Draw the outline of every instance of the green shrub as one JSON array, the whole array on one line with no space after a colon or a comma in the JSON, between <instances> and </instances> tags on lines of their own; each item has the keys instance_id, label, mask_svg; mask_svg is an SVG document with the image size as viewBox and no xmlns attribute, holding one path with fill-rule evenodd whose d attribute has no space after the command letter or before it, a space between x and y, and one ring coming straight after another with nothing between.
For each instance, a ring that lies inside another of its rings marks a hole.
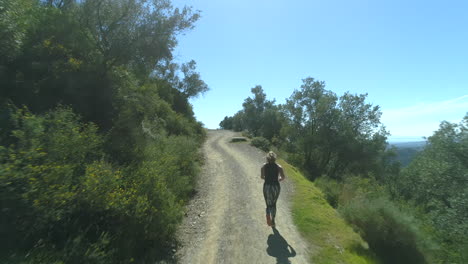
<instances>
[{"instance_id":1,"label":"green shrub","mask_svg":"<svg viewBox=\"0 0 468 264\"><path fill-rule=\"evenodd\" d=\"M232 143L245 142L247 141L247 138L243 137L235 137L231 138L230 142Z\"/></svg>"},{"instance_id":2,"label":"green shrub","mask_svg":"<svg viewBox=\"0 0 468 264\"><path fill-rule=\"evenodd\" d=\"M321 189L324 194L327 201L332 207L337 208L339 204L339 199L343 186L335 180L328 177L320 177L314 181L315 185L320 189Z\"/></svg>"},{"instance_id":3,"label":"green shrub","mask_svg":"<svg viewBox=\"0 0 468 264\"><path fill-rule=\"evenodd\" d=\"M103 152L103 138L98 134L96 125L83 123L69 108L61 107L44 115L34 115L26 110L13 111L11 118L13 144L0 147L0 198L2 214L0 231L0 263L106 263L153 262L165 254L173 240L176 227L182 218L184 201L191 195L199 168L198 140L182 136L163 137L140 145L142 161L125 166L119 166L106 161Z\"/></svg>"},{"instance_id":4,"label":"green shrub","mask_svg":"<svg viewBox=\"0 0 468 264\"><path fill-rule=\"evenodd\" d=\"M325 175L316 179L315 184L323 191L328 202L335 208L346 205L356 197L364 196L370 198L384 196L386 195L385 189L375 181L374 177L368 177L353 175L346 175L346 174L341 177L345 180L340 181L330 178Z\"/></svg>"},{"instance_id":5,"label":"green shrub","mask_svg":"<svg viewBox=\"0 0 468 264\"><path fill-rule=\"evenodd\" d=\"M275 136L271 139L271 141L272 145L277 146L275 147L280 148L284 142L284 140L279 137Z\"/></svg>"},{"instance_id":6,"label":"green shrub","mask_svg":"<svg viewBox=\"0 0 468 264\"><path fill-rule=\"evenodd\" d=\"M249 131L245 130L241 132L241 135L244 137L251 139L254 137L252 135Z\"/></svg>"},{"instance_id":7,"label":"green shrub","mask_svg":"<svg viewBox=\"0 0 468 264\"><path fill-rule=\"evenodd\" d=\"M193 192L196 178L195 177L200 172L199 163L201 163L201 156L198 152L199 143L189 137L181 136L172 136L156 142L149 143L145 151L145 159L142 165L151 167L157 175L161 175L166 183L169 190L180 200L187 201Z\"/></svg>"},{"instance_id":8,"label":"green shrub","mask_svg":"<svg viewBox=\"0 0 468 264\"><path fill-rule=\"evenodd\" d=\"M10 119L12 129L11 133L14 143L0 148L0 198L4 215L0 237L1 245L10 245L8 249L3 248L6 252L19 249L32 251L49 247L63 248L66 243L66 237L70 237L75 230L66 228L75 221L72 217L79 209L79 184L88 164L103 157L101 149L102 139L97 133L97 127L91 123L85 124L68 108L60 107L41 116L32 115L27 109L13 110Z\"/></svg>"},{"instance_id":9,"label":"green shrub","mask_svg":"<svg viewBox=\"0 0 468 264\"><path fill-rule=\"evenodd\" d=\"M367 199L363 197L357 197L345 206L341 207L339 211L350 224L356 229L367 242L371 250L381 259L383 263L406 263L410 264L425 263L429 260L430 252L429 237L420 229L418 224L414 218L400 209L389 200L385 198Z\"/></svg>"},{"instance_id":10,"label":"green shrub","mask_svg":"<svg viewBox=\"0 0 468 264\"><path fill-rule=\"evenodd\" d=\"M266 152L269 151L270 147L270 143L266 138L260 137L253 137L251 141L251 145L260 149Z\"/></svg>"}]
</instances>

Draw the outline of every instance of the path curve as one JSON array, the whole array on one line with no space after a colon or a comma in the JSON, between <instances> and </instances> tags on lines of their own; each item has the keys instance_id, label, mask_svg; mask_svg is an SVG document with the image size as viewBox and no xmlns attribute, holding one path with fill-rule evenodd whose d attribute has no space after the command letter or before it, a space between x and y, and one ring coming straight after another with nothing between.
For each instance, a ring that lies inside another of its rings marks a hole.
<instances>
[{"instance_id":1,"label":"path curve","mask_svg":"<svg viewBox=\"0 0 468 264\"><path fill-rule=\"evenodd\" d=\"M231 131L219 130L209 130L208 138L203 148L205 162L197 187L198 193L188 205L188 212L178 232L178 237L181 244L176 255L179 263L197 264L202 263L279 263L308 263L307 247L293 224L288 201L293 188L292 183L286 179L282 184L281 194L277 206L277 226L276 231L266 225L265 216L265 205L262 190L263 183L260 177L260 168L264 162L266 154L244 143L230 143L230 138L239 135Z\"/></svg>"}]
</instances>

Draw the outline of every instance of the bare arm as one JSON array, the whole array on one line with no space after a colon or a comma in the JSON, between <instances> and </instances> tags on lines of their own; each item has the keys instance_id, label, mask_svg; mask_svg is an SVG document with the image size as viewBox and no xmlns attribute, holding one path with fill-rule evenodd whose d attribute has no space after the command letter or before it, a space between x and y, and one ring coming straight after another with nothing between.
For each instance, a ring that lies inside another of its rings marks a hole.
<instances>
[{"instance_id":1,"label":"bare arm","mask_svg":"<svg viewBox=\"0 0 468 264\"><path fill-rule=\"evenodd\" d=\"M264 164L261 168L261 179L265 179L265 166Z\"/></svg>"},{"instance_id":2,"label":"bare arm","mask_svg":"<svg viewBox=\"0 0 468 264\"><path fill-rule=\"evenodd\" d=\"M283 168L279 165L278 164L279 173L279 177L280 175L279 181L283 181L285 178L285 176Z\"/></svg>"}]
</instances>

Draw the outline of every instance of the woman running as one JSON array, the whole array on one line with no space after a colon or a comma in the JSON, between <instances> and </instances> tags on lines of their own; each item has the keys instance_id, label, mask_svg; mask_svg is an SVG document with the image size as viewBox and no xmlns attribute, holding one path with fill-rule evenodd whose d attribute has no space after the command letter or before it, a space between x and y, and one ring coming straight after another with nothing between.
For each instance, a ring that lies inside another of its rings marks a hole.
<instances>
[{"instance_id":1,"label":"woman running","mask_svg":"<svg viewBox=\"0 0 468 264\"><path fill-rule=\"evenodd\" d=\"M285 180L285 176L283 168L275 162L276 160L276 154L270 150L266 157L267 163L264 164L261 169L261 177L264 181L263 192L266 204L266 214L267 224L270 226L275 227L276 203L280 193L280 186L279 181Z\"/></svg>"}]
</instances>

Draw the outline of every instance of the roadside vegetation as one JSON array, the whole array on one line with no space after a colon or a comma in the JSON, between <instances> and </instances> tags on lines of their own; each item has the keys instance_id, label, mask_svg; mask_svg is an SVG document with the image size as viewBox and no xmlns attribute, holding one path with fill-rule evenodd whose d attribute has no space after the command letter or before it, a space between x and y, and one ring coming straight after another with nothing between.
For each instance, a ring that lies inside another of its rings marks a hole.
<instances>
[{"instance_id":1,"label":"roadside vegetation","mask_svg":"<svg viewBox=\"0 0 468 264\"><path fill-rule=\"evenodd\" d=\"M200 15L189 8L176 9L168 1L106 0L65 1L15 0L0 0L0 151L0 263L152 263L164 257L173 243L175 228L182 218L185 203L191 196L201 160L198 149L206 136L201 123L197 122L188 100L208 90L207 86L200 78L194 61L178 65L172 61L172 52L177 43L177 36L192 28Z\"/></svg>"},{"instance_id":2,"label":"roadside vegetation","mask_svg":"<svg viewBox=\"0 0 468 264\"><path fill-rule=\"evenodd\" d=\"M311 258L310 262L319 264L326 263L347 263L351 264L366 263L378 263L372 253L369 249L367 243L356 233L352 229L340 216L334 208L329 205L322 191L306 178L294 167L282 160L279 160L288 178L293 180L295 189L292 200L292 210L294 222L303 236L311 247Z\"/></svg>"},{"instance_id":3,"label":"roadside vegetation","mask_svg":"<svg viewBox=\"0 0 468 264\"><path fill-rule=\"evenodd\" d=\"M320 189L329 205L337 210L339 214L367 243L369 252L354 238L338 240L337 247L342 247L347 256L345 263L364 261L387 263L468 263L468 245L465 239L468 235L468 178L468 114L459 124L442 122L438 131L428 138L426 147L404 168L397 160L395 150L388 147L387 137L389 133L380 121L381 112L379 107L366 102L367 95L346 93L340 96L325 88L325 83L309 77L303 80L301 87L293 92L284 104L276 104L274 100L269 100L260 85L251 89L253 96L245 99L242 109L232 116L224 118L220 124L221 128L240 131L252 138L251 144L263 150L274 149L288 162L294 166ZM320 235L328 229L333 241L345 228L339 223L327 226L320 224L328 209L315 207L323 203L322 195L318 195L312 184L299 179L299 172L286 165L298 185L294 214L296 222L313 247L327 239ZM313 258L320 263L337 263L325 261L333 258L334 250L326 243L318 246L327 248ZM335 216L326 216L331 224Z\"/></svg>"}]
</instances>

